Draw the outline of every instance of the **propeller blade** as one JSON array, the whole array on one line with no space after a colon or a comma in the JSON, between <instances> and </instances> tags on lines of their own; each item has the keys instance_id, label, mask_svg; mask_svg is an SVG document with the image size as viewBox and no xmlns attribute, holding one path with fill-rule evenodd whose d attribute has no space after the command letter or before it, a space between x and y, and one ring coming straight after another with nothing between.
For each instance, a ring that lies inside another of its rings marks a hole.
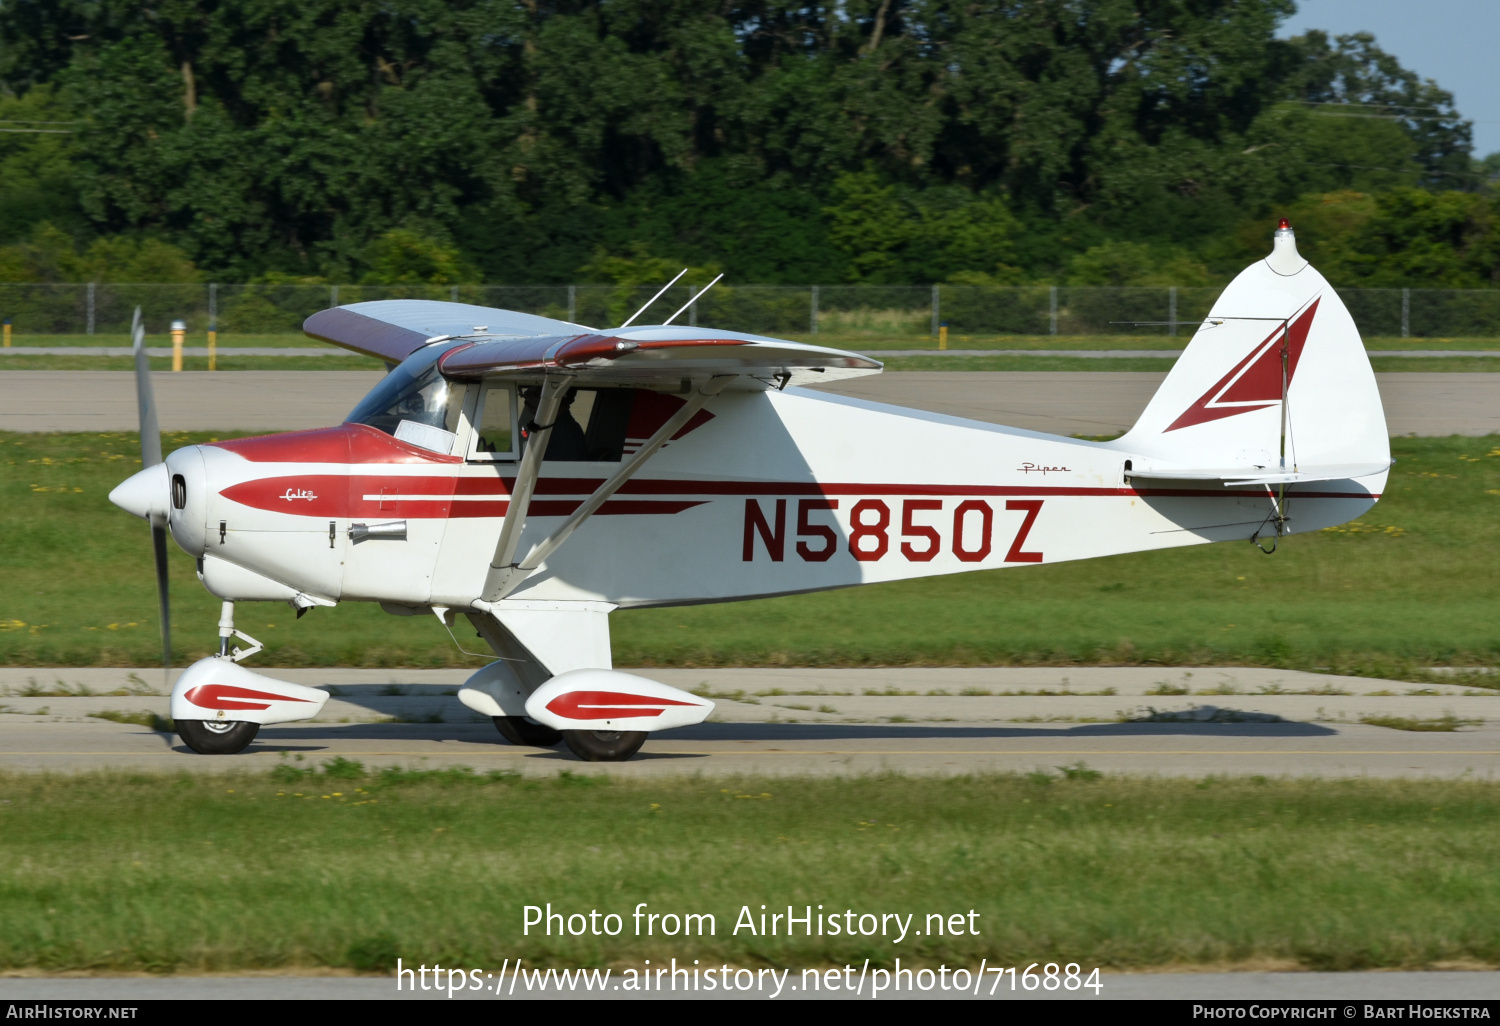
<instances>
[{"instance_id":1,"label":"propeller blade","mask_svg":"<svg viewBox=\"0 0 1500 1026\"><path fill-rule=\"evenodd\" d=\"M160 434L145 342L145 336L141 308L136 307L132 327L133 353L135 368L143 469L163 462Z\"/></svg>"},{"instance_id":2,"label":"propeller blade","mask_svg":"<svg viewBox=\"0 0 1500 1026\"><path fill-rule=\"evenodd\" d=\"M170 672L172 661L170 631L170 614L168 580L168 570L167 527L153 524L152 531L163 649L164 675L169 689L171 685Z\"/></svg>"},{"instance_id":3,"label":"propeller blade","mask_svg":"<svg viewBox=\"0 0 1500 1026\"><path fill-rule=\"evenodd\" d=\"M138 305L134 312L132 327L132 343L137 390L142 466L148 468L163 462L162 448L148 358L145 346L145 334L141 309ZM170 613L168 575L167 525L153 517L151 524L163 650L164 675L167 687L171 686L170 671L172 662L170 632Z\"/></svg>"}]
</instances>

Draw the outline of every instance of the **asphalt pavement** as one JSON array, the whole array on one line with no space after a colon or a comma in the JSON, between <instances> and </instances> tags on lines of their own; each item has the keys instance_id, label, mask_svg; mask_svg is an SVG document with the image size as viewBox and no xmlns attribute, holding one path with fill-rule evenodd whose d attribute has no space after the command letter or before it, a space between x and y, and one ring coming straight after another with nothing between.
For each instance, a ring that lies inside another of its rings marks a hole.
<instances>
[{"instance_id":1,"label":"asphalt pavement","mask_svg":"<svg viewBox=\"0 0 1500 1026\"><path fill-rule=\"evenodd\" d=\"M888 373L826 385L826 390L881 402L1062 435L1098 435L1122 432L1133 424L1166 374L1145 372L1020 372L936 371ZM163 430L284 431L338 424L381 377L380 371L327 371L156 372L153 377ZM0 431L129 431L138 424L133 375L118 371L0 371ZM1500 434L1500 373L1391 373L1377 375L1391 435Z\"/></svg>"},{"instance_id":2,"label":"asphalt pavement","mask_svg":"<svg viewBox=\"0 0 1500 1026\"><path fill-rule=\"evenodd\" d=\"M341 756L373 766L467 767L545 776L567 770L637 778L689 774L846 776L891 771L939 776L989 772L1049 772L1081 762L1103 772L1173 776L1237 775L1343 777L1500 778L1500 691L1451 685L1420 687L1400 682L1255 668L1078 668L802 669L644 670L644 675L711 697L717 708L708 723L659 734L626 764L582 764L566 750L514 747L454 697L466 670L263 670L272 677L328 688L334 694L317 720L262 728L256 741L239 756L195 756L174 736L144 724L170 712L160 669L0 669L0 770L66 772L125 768L204 772L268 769L288 757L317 761ZM1414 731L1364 721L1446 721L1458 729ZM138 713L142 723L118 723L98 716L107 713Z\"/></svg>"}]
</instances>

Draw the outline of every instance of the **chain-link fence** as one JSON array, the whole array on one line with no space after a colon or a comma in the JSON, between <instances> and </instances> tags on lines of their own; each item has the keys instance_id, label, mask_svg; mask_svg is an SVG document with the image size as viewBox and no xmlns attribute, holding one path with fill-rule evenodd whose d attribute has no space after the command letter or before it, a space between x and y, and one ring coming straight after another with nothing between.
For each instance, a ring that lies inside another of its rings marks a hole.
<instances>
[{"instance_id":1,"label":"chain-link fence","mask_svg":"<svg viewBox=\"0 0 1500 1026\"><path fill-rule=\"evenodd\" d=\"M680 314L676 322L773 335L808 334L914 336L935 334L941 324L960 335L1190 335L1222 290L1217 288L1153 288L910 286L731 286L720 284ZM424 286L160 284L0 284L0 314L18 335L126 336L135 306L142 306L149 334L162 334L173 320L183 320L192 334L212 329L226 335L298 334L305 317L324 308L382 299L432 299L522 311L600 327L620 324L653 296L656 288L588 285L528 286ZM1349 289L1339 292L1363 335L1397 337L1500 337L1500 290ZM697 293L697 287L671 287L640 320L643 324L663 322Z\"/></svg>"}]
</instances>

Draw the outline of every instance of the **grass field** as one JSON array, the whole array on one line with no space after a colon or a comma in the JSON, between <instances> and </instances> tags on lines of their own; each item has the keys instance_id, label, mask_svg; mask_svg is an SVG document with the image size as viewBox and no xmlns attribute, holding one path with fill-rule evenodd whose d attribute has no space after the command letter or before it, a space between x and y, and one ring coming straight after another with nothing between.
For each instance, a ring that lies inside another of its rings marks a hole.
<instances>
[{"instance_id":1,"label":"grass field","mask_svg":"<svg viewBox=\"0 0 1500 1026\"><path fill-rule=\"evenodd\" d=\"M278 370L321 371L383 371L383 364L365 357L350 357L335 353L325 357L230 356L220 354L215 369L222 372ZM133 371L134 365L129 357L53 356L18 356L2 358L0 371ZM184 357L183 371L205 371L209 370L207 357ZM149 361L153 371L171 371L171 358L154 358Z\"/></svg>"},{"instance_id":2,"label":"grass field","mask_svg":"<svg viewBox=\"0 0 1500 1026\"><path fill-rule=\"evenodd\" d=\"M1428 666L1494 667L1500 655L1500 438L1393 439L1396 463L1384 500L1360 523L1287 540L1273 557L1236 543L946 577L742 603L620 612L612 616L615 662L622 666L811 665L815 666L1095 664L1268 665L1424 680ZM124 434L0 435L0 663L15 666L150 666L158 661L159 644L149 534L144 524L107 504L107 492L137 466L136 437ZM432 617L394 618L371 605L351 603L295 619L283 604L244 604L241 627L268 644L257 666L478 666L482 661L462 655ZM172 546L175 653L177 666L211 653L219 604L196 582L191 559ZM172 434L165 448L209 439L211 435Z\"/></svg>"},{"instance_id":3,"label":"grass field","mask_svg":"<svg viewBox=\"0 0 1500 1026\"><path fill-rule=\"evenodd\" d=\"M1181 350L1192 336L1185 330L1179 335L948 335L949 350ZM925 332L909 333L878 329L865 332L820 332L813 336L803 332L789 332L777 337L850 350L938 350L938 338ZM1500 351L1500 338L1398 338L1394 336L1372 336L1364 340L1367 350L1461 350ZM11 342L16 347L112 347L131 344L124 335L16 335ZM275 335L234 335L219 333L219 349L225 352L240 347L309 348L324 344L299 333L279 333ZM166 335L150 335L144 340L147 347L169 347L171 340ZM183 342L188 348L208 345L207 335L189 335Z\"/></svg>"},{"instance_id":4,"label":"grass field","mask_svg":"<svg viewBox=\"0 0 1500 1026\"><path fill-rule=\"evenodd\" d=\"M1164 374L1170 370L1174 361L1170 358L1142 357L1114 358L1086 358L1043 356L949 356L934 355L890 357L882 360L886 371L1053 372L1150 372ZM1500 373L1500 358L1484 357L1380 357L1372 353L1371 365L1377 373Z\"/></svg>"},{"instance_id":5,"label":"grass field","mask_svg":"<svg viewBox=\"0 0 1500 1026\"><path fill-rule=\"evenodd\" d=\"M1111 968L1235 963L1331 970L1500 963L1500 789L1472 782L1103 779L1081 766L1023 777L621 781L564 775L543 781L449 772L363 774L355 762L317 773L286 763L270 776L0 776L0 969L170 972L319 966L388 971L395 961L497 969L505 958L569 966L703 961L743 966L885 965L1017 965L1053 961ZM756 937L731 931L742 906L911 914L920 930L928 913L977 913L978 936ZM621 914L626 925L618 938L522 936L522 906L550 902L555 910ZM642 900L653 913L713 913L713 937L635 937L629 915Z\"/></svg>"},{"instance_id":6,"label":"grass field","mask_svg":"<svg viewBox=\"0 0 1500 1026\"><path fill-rule=\"evenodd\" d=\"M1178 335L1157 334L1061 335L949 335L949 349L990 349L1179 350L1187 344L1192 334L1185 329ZM801 342L860 350L938 349L938 338L925 332L911 333L879 328L862 331L793 332L778 336ZM1500 351L1500 337L1415 337L1374 336L1363 339L1369 350L1457 350ZM217 343L222 352L242 347L306 348L323 345L301 333L250 334L219 333ZM14 335L14 347L105 347L130 345L130 340L122 335ZM167 347L172 343L166 335L147 336L147 347ZM185 346L207 346L207 337L201 333L186 337Z\"/></svg>"}]
</instances>

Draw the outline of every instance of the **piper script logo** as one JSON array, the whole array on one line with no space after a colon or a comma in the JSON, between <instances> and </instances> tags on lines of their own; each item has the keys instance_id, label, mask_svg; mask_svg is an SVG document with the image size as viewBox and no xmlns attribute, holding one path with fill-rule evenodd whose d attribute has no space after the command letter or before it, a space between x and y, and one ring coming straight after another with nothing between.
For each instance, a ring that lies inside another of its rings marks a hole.
<instances>
[{"instance_id":1,"label":"piper script logo","mask_svg":"<svg viewBox=\"0 0 1500 1026\"><path fill-rule=\"evenodd\" d=\"M280 497L284 500L290 502L297 500L306 500L311 501L317 498L316 492L306 489L296 489L288 488Z\"/></svg>"}]
</instances>

